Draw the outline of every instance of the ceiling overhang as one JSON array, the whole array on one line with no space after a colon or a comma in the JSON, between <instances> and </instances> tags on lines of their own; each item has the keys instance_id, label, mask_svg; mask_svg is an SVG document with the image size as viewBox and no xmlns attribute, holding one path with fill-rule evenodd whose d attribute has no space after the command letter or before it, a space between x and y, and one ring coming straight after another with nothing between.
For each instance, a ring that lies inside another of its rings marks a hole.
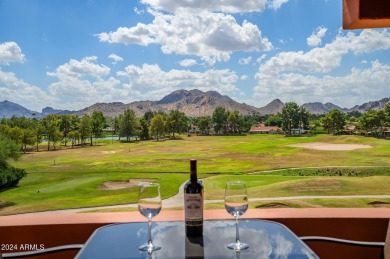
<instances>
[{"instance_id":1,"label":"ceiling overhang","mask_svg":"<svg viewBox=\"0 0 390 259\"><path fill-rule=\"evenodd\" d=\"M375 28L379 28L390 27L390 0L343 0L343 29L354 29Z\"/></svg>"}]
</instances>

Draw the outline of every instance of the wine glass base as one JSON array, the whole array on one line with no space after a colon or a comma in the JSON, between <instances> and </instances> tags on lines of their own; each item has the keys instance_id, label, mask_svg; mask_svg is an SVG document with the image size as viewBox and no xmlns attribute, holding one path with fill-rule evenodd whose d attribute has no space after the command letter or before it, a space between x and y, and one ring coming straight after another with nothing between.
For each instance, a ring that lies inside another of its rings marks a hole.
<instances>
[{"instance_id":1,"label":"wine glass base","mask_svg":"<svg viewBox=\"0 0 390 259\"><path fill-rule=\"evenodd\" d=\"M250 248L249 247L249 245L245 243L242 243L238 242L236 243L232 243L227 245L227 248L234 250L237 252L243 250Z\"/></svg>"},{"instance_id":2,"label":"wine glass base","mask_svg":"<svg viewBox=\"0 0 390 259\"><path fill-rule=\"evenodd\" d=\"M139 249L139 250L143 251L147 251L150 254L154 251L160 250L161 248L160 246L150 245L142 245L144 246L140 246Z\"/></svg>"}]
</instances>

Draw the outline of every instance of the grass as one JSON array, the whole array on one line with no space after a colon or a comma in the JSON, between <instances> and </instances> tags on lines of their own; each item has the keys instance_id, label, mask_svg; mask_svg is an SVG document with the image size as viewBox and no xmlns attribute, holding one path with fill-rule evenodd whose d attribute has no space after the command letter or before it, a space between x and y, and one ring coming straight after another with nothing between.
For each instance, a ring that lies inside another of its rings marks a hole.
<instances>
[{"instance_id":1,"label":"grass","mask_svg":"<svg viewBox=\"0 0 390 259\"><path fill-rule=\"evenodd\" d=\"M16 167L25 168L29 175L20 182L18 187L0 192L0 214L4 215L24 212L130 203L136 202L138 187L119 190L102 190L97 187L106 181L127 181L131 179L146 178L160 183L163 199L176 194L179 187L188 177L189 158L198 158L199 177L204 179L206 199L222 199L226 181L234 179L246 180L248 184L250 197L266 197L312 195L389 194L390 180L390 141L358 136L337 136L321 135L310 137L287 138L279 135L249 135L247 136L188 137L182 136L181 140L123 143L107 141L100 141L98 146L71 149L67 148L48 152L36 152L25 154L20 161L12 163ZM374 148L349 151L323 151L292 147L288 145L304 142L320 142L370 145ZM337 203L322 203L315 201L318 206L338 206ZM350 201L353 208L356 201Z\"/></svg>"}]
</instances>

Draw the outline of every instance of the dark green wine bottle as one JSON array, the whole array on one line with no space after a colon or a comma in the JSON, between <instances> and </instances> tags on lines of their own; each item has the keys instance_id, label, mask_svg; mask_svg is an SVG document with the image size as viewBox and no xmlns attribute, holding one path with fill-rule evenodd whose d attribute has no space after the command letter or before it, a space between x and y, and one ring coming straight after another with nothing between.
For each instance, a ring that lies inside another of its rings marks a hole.
<instances>
[{"instance_id":1,"label":"dark green wine bottle","mask_svg":"<svg viewBox=\"0 0 390 259\"><path fill-rule=\"evenodd\" d=\"M203 185L201 181L197 179L197 161L193 158L190 162L190 179L185 183L184 188L184 196L185 216L185 220L186 236L203 236Z\"/></svg>"}]
</instances>

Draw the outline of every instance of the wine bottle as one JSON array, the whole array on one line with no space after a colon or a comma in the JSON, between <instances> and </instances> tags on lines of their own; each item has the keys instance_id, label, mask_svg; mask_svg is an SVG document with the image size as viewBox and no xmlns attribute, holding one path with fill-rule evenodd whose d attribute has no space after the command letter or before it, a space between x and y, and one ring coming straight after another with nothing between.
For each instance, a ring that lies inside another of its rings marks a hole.
<instances>
[{"instance_id":1,"label":"wine bottle","mask_svg":"<svg viewBox=\"0 0 390 259\"><path fill-rule=\"evenodd\" d=\"M190 179L185 183L184 188L184 196L185 216L185 220L186 236L203 236L203 185L201 181L197 179L197 161L193 158L190 162Z\"/></svg>"}]
</instances>

